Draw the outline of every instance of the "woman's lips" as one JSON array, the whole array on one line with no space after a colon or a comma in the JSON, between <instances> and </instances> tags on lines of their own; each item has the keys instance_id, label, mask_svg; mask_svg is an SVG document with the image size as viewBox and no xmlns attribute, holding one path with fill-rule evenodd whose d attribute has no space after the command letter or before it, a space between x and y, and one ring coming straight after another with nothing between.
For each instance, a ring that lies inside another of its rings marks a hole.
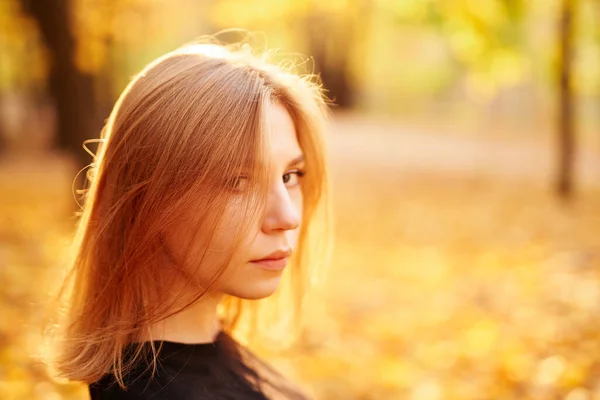
<instances>
[{"instance_id":1,"label":"woman's lips","mask_svg":"<svg viewBox=\"0 0 600 400\"><path fill-rule=\"evenodd\" d=\"M264 269L276 271L284 269L288 262L288 257L282 257L284 258L272 259L266 259L256 260L250 261L254 264Z\"/></svg>"}]
</instances>

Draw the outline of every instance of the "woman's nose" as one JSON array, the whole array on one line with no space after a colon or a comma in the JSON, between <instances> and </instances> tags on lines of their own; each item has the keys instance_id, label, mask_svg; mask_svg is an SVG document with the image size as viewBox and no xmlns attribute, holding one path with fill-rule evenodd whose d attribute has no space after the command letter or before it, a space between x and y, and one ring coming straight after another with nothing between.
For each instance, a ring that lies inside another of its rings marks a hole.
<instances>
[{"instance_id":1,"label":"woman's nose","mask_svg":"<svg viewBox=\"0 0 600 400\"><path fill-rule=\"evenodd\" d=\"M262 228L263 232L267 233L275 231L284 231L296 229L300 226L301 220L300 211L294 203L287 189L282 184L282 187L272 191L269 195L268 199L267 212L263 221Z\"/></svg>"}]
</instances>

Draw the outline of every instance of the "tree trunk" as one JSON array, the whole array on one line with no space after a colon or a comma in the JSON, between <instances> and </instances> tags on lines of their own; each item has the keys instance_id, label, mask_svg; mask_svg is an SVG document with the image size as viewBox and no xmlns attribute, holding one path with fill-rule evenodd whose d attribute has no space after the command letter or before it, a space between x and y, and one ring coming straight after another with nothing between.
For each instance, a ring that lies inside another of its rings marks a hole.
<instances>
[{"instance_id":1,"label":"tree trunk","mask_svg":"<svg viewBox=\"0 0 600 400\"><path fill-rule=\"evenodd\" d=\"M572 70L573 48L573 12L575 0L562 0L562 4L559 27L559 102L558 125L558 173L556 185L557 194L562 198L566 200L572 198L573 194L573 176L575 160L575 149L574 102L572 90Z\"/></svg>"},{"instance_id":2,"label":"tree trunk","mask_svg":"<svg viewBox=\"0 0 600 400\"><path fill-rule=\"evenodd\" d=\"M326 90L326 94L339 108L350 108L353 104L353 93L351 80L349 75L350 61L350 46L352 46L351 33L349 29L340 36L340 29L336 29L335 21L327 15L316 11L305 20L305 31L309 54L314 59L315 67L315 73L318 73Z\"/></svg>"},{"instance_id":3,"label":"tree trunk","mask_svg":"<svg viewBox=\"0 0 600 400\"><path fill-rule=\"evenodd\" d=\"M93 77L77 69L75 62L75 44L69 19L70 7L70 0L20 0L24 10L36 20L45 45L50 56L50 67L48 87L50 95L55 103L57 115L57 133L56 146L73 154L81 167L92 161L82 148L82 144L84 140L98 135L101 122L97 120L94 92Z\"/></svg>"}]
</instances>

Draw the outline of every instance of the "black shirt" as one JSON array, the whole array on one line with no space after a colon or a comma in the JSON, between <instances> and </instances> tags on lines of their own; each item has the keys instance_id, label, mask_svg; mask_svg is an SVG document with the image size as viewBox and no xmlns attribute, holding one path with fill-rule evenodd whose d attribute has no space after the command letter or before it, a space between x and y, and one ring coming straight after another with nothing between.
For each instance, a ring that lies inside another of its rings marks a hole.
<instances>
[{"instance_id":1,"label":"black shirt","mask_svg":"<svg viewBox=\"0 0 600 400\"><path fill-rule=\"evenodd\" d=\"M89 392L92 400L204 400L212 399L225 400L267 400L268 398L261 389L264 384L256 371L242 361L241 350L237 343L226 333L220 332L213 343L189 344L167 341L154 341L157 354L156 369L152 377L151 357L145 356L124 378L126 389L122 389L111 374L107 374L98 381L89 385ZM150 349L150 341L143 344ZM284 396L284 398L293 398L297 396Z\"/></svg>"}]
</instances>

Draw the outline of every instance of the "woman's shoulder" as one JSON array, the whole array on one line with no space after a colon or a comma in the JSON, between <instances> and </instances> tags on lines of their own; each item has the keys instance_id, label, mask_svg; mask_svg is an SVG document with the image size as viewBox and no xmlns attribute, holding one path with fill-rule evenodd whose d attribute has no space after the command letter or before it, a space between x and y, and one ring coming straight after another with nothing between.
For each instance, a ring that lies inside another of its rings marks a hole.
<instances>
[{"instance_id":1,"label":"woman's shoulder","mask_svg":"<svg viewBox=\"0 0 600 400\"><path fill-rule=\"evenodd\" d=\"M268 400L265 395L248 387L235 382L227 384L198 376L190 376L178 375L165 379L156 377L141 376L137 379L126 383L126 387L122 388L115 380L108 376L104 377L99 381L89 385L89 392L91 400L216 400L233 400L237 399L258 400Z\"/></svg>"},{"instance_id":2,"label":"woman's shoulder","mask_svg":"<svg viewBox=\"0 0 600 400\"><path fill-rule=\"evenodd\" d=\"M89 385L91 400L115 400L126 399L131 400L144 399L160 400L172 399L183 400L234 399L265 400L266 396L252 385L243 372L236 364L236 357L231 357L230 350L225 346L227 339L222 335L215 343L189 344L166 341L154 342L157 353L156 363L151 363L146 357L123 377L125 388L121 387L112 374L107 374L97 381Z\"/></svg>"}]
</instances>

